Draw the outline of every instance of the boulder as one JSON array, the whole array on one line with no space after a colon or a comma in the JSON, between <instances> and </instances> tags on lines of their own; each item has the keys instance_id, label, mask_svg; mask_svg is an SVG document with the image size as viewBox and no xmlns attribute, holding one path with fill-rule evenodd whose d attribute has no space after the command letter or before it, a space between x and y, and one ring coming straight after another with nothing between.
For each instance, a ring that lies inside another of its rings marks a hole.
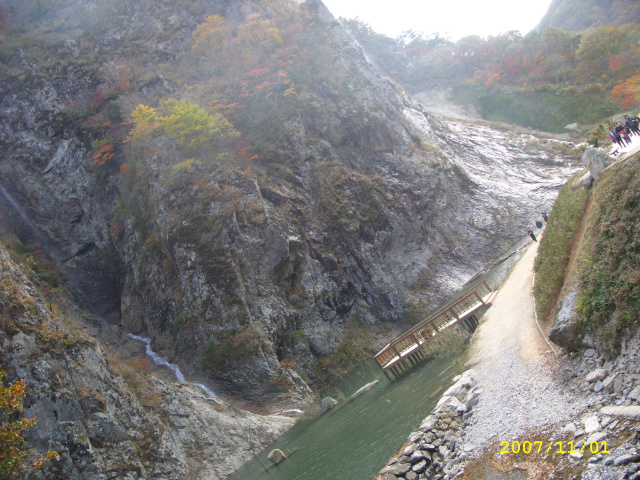
<instances>
[{"instance_id":1,"label":"boulder","mask_svg":"<svg viewBox=\"0 0 640 480\"><path fill-rule=\"evenodd\" d=\"M414 443L412 443L412 444L405 448L404 452L403 450L403 455L406 456L412 456L416 451L419 447L418 444ZM411 463L416 463L414 462L413 462Z\"/></svg>"},{"instance_id":2,"label":"boulder","mask_svg":"<svg viewBox=\"0 0 640 480\"><path fill-rule=\"evenodd\" d=\"M322 413L324 413L336 406L338 403L338 401L331 397L326 397L322 399L321 407L322 411Z\"/></svg>"},{"instance_id":3,"label":"boulder","mask_svg":"<svg viewBox=\"0 0 640 480\"><path fill-rule=\"evenodd\" d=\"M598 180L602 171L608 167L611 163L607 155L601 150L589 146L585 151L582 158L582 163L590 172L596 181Z\"/></svg>"},{"instance_id":4,"label":"boulder","mask_svg":"<svg viewBox=\"0 0 640 480\"><path fill-rule=\"evenodd\" d=\"M576 307L578 296L578 292L574 290L567 295L561 302L555 318L554 324L549 333L549 339L560 346L571 349L578 349L593 346L593 342L589 337L581 335L578 331L577 326L579 316Z\"/></svg>"},{"instance_id":5,"label":"boulder","mask_svg":"<svg viewBox=\"0 0 640 480\"><path fill-rule=\"evenodd\" d=\"M636 401L640 401L640 386L636 386L628 395L629 398Z\"/></svg>"},{"instance_id":6,"label":"boulder","mask_svg":"<svg viewBox=\"0 0 640 480\"><path fill-rule=\"evenodd\" d=\"M411 470L412 465L410 463L406 463L402 462L404 463L399 463L395 465L390 469L389 473L396 476L404 476L407 472Z\"/></svg>"},{"instance_id":7,"label":"boulder","mask_svg":"<svg viewBox=\"0 0 640 480\"><path fill-rule=\"evenodd\" d=\"M600 425L597 416L593 415L588 417L587 417L583 420L584 428L586 434L590 434L600 429Z\"/></svg>"},{"instance_id":8,"label":"boulder","mask_svg":"<svg viewBox=\"0 0 640 480\"><path fill-rule=\"evenodd\" d=\"M425 471L428 464L425 460L421 460L421 461L413 465L412 470L414 472L419 474L424 472Z\"/></svg>"},{"instance_id":9,"label":"boulder","mask_svg":"<svg viewBox=\"0 0 640 480\"><path fill-rule=\"evenodd\" d=\"M585 442L587 447L587 448L591 446L592 442L594 442L598 443L606 439L607 437L607 432L603 431L597 431L588 436L588 437Z\"/></svg>"},{"instance_id":10,"label":"boulder","mask_svg":"<svg viewBox=\"0 0 640 480\"><path fill-rule=\"evenodd\" d=\"M592 187L594 180L594 179L593 175L589 172L588 172L582 176L578 181L578 184L588 189Z\"/></svg>"},{"instance_id":11,"label":"boulder","mask_svg":"<svg viewBox=\"0 0 640 480\"><path fill-rule=\"evenodd\" d=\"M438 404L436 411L450 414L456 416L464 414L467 410L467 406L463 403L459 401L456 397L443 397Z\"/></svg>"},{"instance_id":12,"label":"boulder","mask_svg":"<svg viewBox=\"0 0 640 480\"><path fill-rule=\"evenodd\" d=\"M615 466L619 466L628 464L629 463L636 463L640 461L640 454L634 453L636 454L624 454L615 458L613 462Z\"/></svg>"},{"instance_id":13,"label":"boulder","mask_svg":"<svg viewBox=\"0 0 640 480\"><path fill-rule=\"evenodd\" d=\"M287 458L283 451L279 449L274 449L269 453L267 457L270 461L276 465L277 465L283 461Z\"/></svg>"},{"instance_id":14,"label":"boulder","mask_svg":"<svg viewBox=\"0 0 640 480\"><path fill-rule=\"evenodd\" d=\"M587 382L592 383L603 380L608 376L609 372L605 369L599 368L589 373L585 378Z\"/></svg>"},{"instance_id":15,"label":"boulder","mask_svg":"<svg viewBox=\"0 0 640 480\"><path fill-rule=\"evenodd\" d=\"M375 380L375 381L365 385L365 386L361 388L356 392L349 398L349 401L351 401L365 393L375 386L379 381L380 380Z\"/></svg>"},{"instance_id":16,"label":"boulder","mask_svg":"<svg viewBox=\"0 0 640 480\"><path fill-rule=\"evenodd\" d=\"M412 465L414 465L420 462L424 462L425 460L425 453L421 451L416 451L411 454L411 456L410 461Z\"/></svg>"},{"instance_id":17,"label":"boulder","mask_svg":"<svg viewBox=\"0 0 640 480\"><path fill-rule=\"evenodd\" d=\"M609 415L617 417L623 417L632 420L640 420L640 406L633 405L631 406L606 406L601 408L600 412L604 415Z\"/></svg>"}]
</instances>

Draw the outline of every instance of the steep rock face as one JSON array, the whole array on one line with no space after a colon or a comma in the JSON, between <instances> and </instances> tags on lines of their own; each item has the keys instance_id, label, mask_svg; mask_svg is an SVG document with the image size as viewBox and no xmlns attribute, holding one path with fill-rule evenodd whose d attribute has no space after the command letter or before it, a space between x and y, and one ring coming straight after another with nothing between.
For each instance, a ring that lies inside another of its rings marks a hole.
<instances>
[{"instance_id":1,"label":"steep rock face","mask_svg":"<svg viewBox=\"0 0 640 480\"><path fill-rule=\"evenodd\" d=\"M48 68L42 73L24 57L20 49L3 66L3 81L0 85L0 105L1 113L0 142L6 154L0 164L0 197L5 207L0 214L0 218L7 229L17 232L25 243L43 244L58 266L66 272L100 315L112 321L119 318L117 267L115 263L101 261L98 251L110 252L107 219L114 202L113 193L100 192L96 185L96 178L90 168L89 151L65 111L65 98L86 92L94 81L92 71L74 64L64 71ZM60 56L71 55L68 51L62 51Z\"/></svg>"},{"instance_id":2,"label":"steep rock face","mask_svg":"<svg viewBox=\"0 0 640 480\"><path fill-rule=\"evenodd\" d=\"M52 463L45 471L45 478L101 479L113 478L126 479L140 478L169 479L188 475L211 480L224 478L291 426L293 420L282 416L262 416L239 410L217 399L211 398L194 386L175 383L140 359L138 343L128 339L117 327L104 324L102 320L65 304L63 297L49 298L47 309L36 287L12 261L4 247L0 248L0 364L7 372L6 381L22 379L27 383L24 417L37 419L37 426L26 436L30 446L41 452L52 449L60 453L61 461Z\"/></svg>"},{"instance_id":3,"label":"steep rock face","mask_svg":"<svg viewBox=\"0 0 640 480\"><path fill-rule=\"evenodd\" d=\"M155 138L152 153L134 154L124 145L115 153L118 162L132 169L100 168L99 148L107 134L92 119L108 120L125 128L134 105L183 94L179 82L194 80L170 75L190 49L191 34L207 14L219 14L236 26L250 13L280 14L261 3L212 1L184 2L94 2L82 1L49 8L35 23L46 30L42 43L60 45L61 64L46 62L31 50L16 49L2 61L5 75L1 140L8 153L0 162L0 179L6 195L3 222L27 241L42 242L64 272L73 278L99 314L133 332L151 336L155 348L191 374L207 373L234 393L256 401L302 401L309 393L304 377L318 361L345 343L350 327L400 321L410 304L433 305L455 290L484 265L516 242L542 211L548 209L563 178L575 168L569 155L528 135L509 134L490 128L436 122L380 75L320 2L309 1L295 11L305 25L308 41L324 49L307 64L310 72L302 108L283 115L274 103L244 121L244 135L259 159L231 168L214 153L198 152L197 162L167 138ZM130 90L119 90L116 74L122 62L131 66ZM67 30L61 35L56 28L64 20ZM88 35L82 24L95 29Z\"/></svg>"}]
</instances>

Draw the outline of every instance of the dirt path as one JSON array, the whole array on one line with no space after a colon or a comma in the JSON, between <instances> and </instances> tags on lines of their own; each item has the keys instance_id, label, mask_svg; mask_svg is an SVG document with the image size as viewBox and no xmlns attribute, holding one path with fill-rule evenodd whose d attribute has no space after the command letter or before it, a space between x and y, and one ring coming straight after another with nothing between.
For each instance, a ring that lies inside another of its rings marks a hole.
<instances>
[{"instance_id":1,"label":"dirt path","mask_svg":"<svg viewBox=\"0 0 640 480\"><path fill-rule=\"evenodd\" d=\"M470 351L468 365L473 366L495 362L506 348L510 350L516 349L522 358L529 364L534 363L552 352L541 335L535 322L532 294L533 282L533 265L538 249L539 242L533 242L515 266L503 286L496 295L491 308L487 312L474 337Z\"/></svg>"},{"instance_id":2,"label":"dirt path","mask_svg":"<svg viewBox=\"0 0 640 480\"><path fill-rule=\"evenodd\" d=\"M470 352L468 365L472 370L483 390L466 430L464 449L473 456L480 455L483 448L500 441L510 441L530 432L542 430L569 420L585 408L564 391L563 387L555 382L553 373L557 359L536 325L532 297L533 265L539 244L532 242L503 285L483 319L474 337Z\"/></svg>"}]
</instances>

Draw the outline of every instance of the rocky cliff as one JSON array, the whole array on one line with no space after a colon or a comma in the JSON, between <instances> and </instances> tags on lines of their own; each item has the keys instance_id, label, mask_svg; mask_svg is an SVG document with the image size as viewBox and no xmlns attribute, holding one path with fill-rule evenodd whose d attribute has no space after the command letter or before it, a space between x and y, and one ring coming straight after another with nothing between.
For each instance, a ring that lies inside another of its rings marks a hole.
<instances>
[{"instance_id":1,"label":"rocky cliff","mask_svg":"<svg viewBox=\"0 0 640 480\"><path fill-rule=\"evenodd\" d=\"M27 383L24 417L37 419L37 426L26 436L29 446L39 452L54 449L61 458L44 469L46 478L102 479L182 478L188 475L204 479L223 479L292 425L293 419L282 416L261 416L241 410L208 395L195 386L178 383L146 360L138 342L128 339L121 328L114 326L66 301L63 292L50 293L44 300L40 289L47 284L37 278L25 265L17 266L3 246L0 250L0 326L0 363L9 380L22 379Z\"/></svg>"},{"instance_id":2,"label":"rocky cliff","mask_svg":"<svg viewBox=\"0 0 640 480\"><path fill-rule=\"evenodd\" d=\"M76 289L88 308L114 327L102 327L99 332L117 329L150 337L154 348L186 371L227 394L262 403L299 405L328 372L364 355L382 326L401 321L408 312L425 312L514 244L551 203L568 173L576 170L572 145L494 126L440 122L430 117L392 82L380 76L363 53L320 2L233 2L213 0L161 2L116 0L104 1L5 2L10 16L1 50L0 139L4 153L0 161L0 224L26 244L38 244ZM201 141L198 131L166 120L189 111L218 128Z\"/></svg>"}]
</instances>

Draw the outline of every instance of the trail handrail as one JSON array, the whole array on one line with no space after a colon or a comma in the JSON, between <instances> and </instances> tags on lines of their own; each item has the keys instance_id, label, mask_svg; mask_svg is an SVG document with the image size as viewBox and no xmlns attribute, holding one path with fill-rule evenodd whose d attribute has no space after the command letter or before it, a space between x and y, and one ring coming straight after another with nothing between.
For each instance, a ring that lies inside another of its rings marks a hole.
<instances>
[{"instance_id":1,"label":"trail handrail","mask_svg":"<svg viewBox=\"0 0 640 480\"><path fill-rule=\"evenodd\" d=\"M465 317L465 313L470 311L480 304L485 304L483 298L493 291L486 280L482 280L466 291L431 314L426 318L406 331L384 347L374 357L382 368L397 357L401 359L403 351L407 351L416 345L428 342L437 333Z\"/></svg>"}]
</instances>

